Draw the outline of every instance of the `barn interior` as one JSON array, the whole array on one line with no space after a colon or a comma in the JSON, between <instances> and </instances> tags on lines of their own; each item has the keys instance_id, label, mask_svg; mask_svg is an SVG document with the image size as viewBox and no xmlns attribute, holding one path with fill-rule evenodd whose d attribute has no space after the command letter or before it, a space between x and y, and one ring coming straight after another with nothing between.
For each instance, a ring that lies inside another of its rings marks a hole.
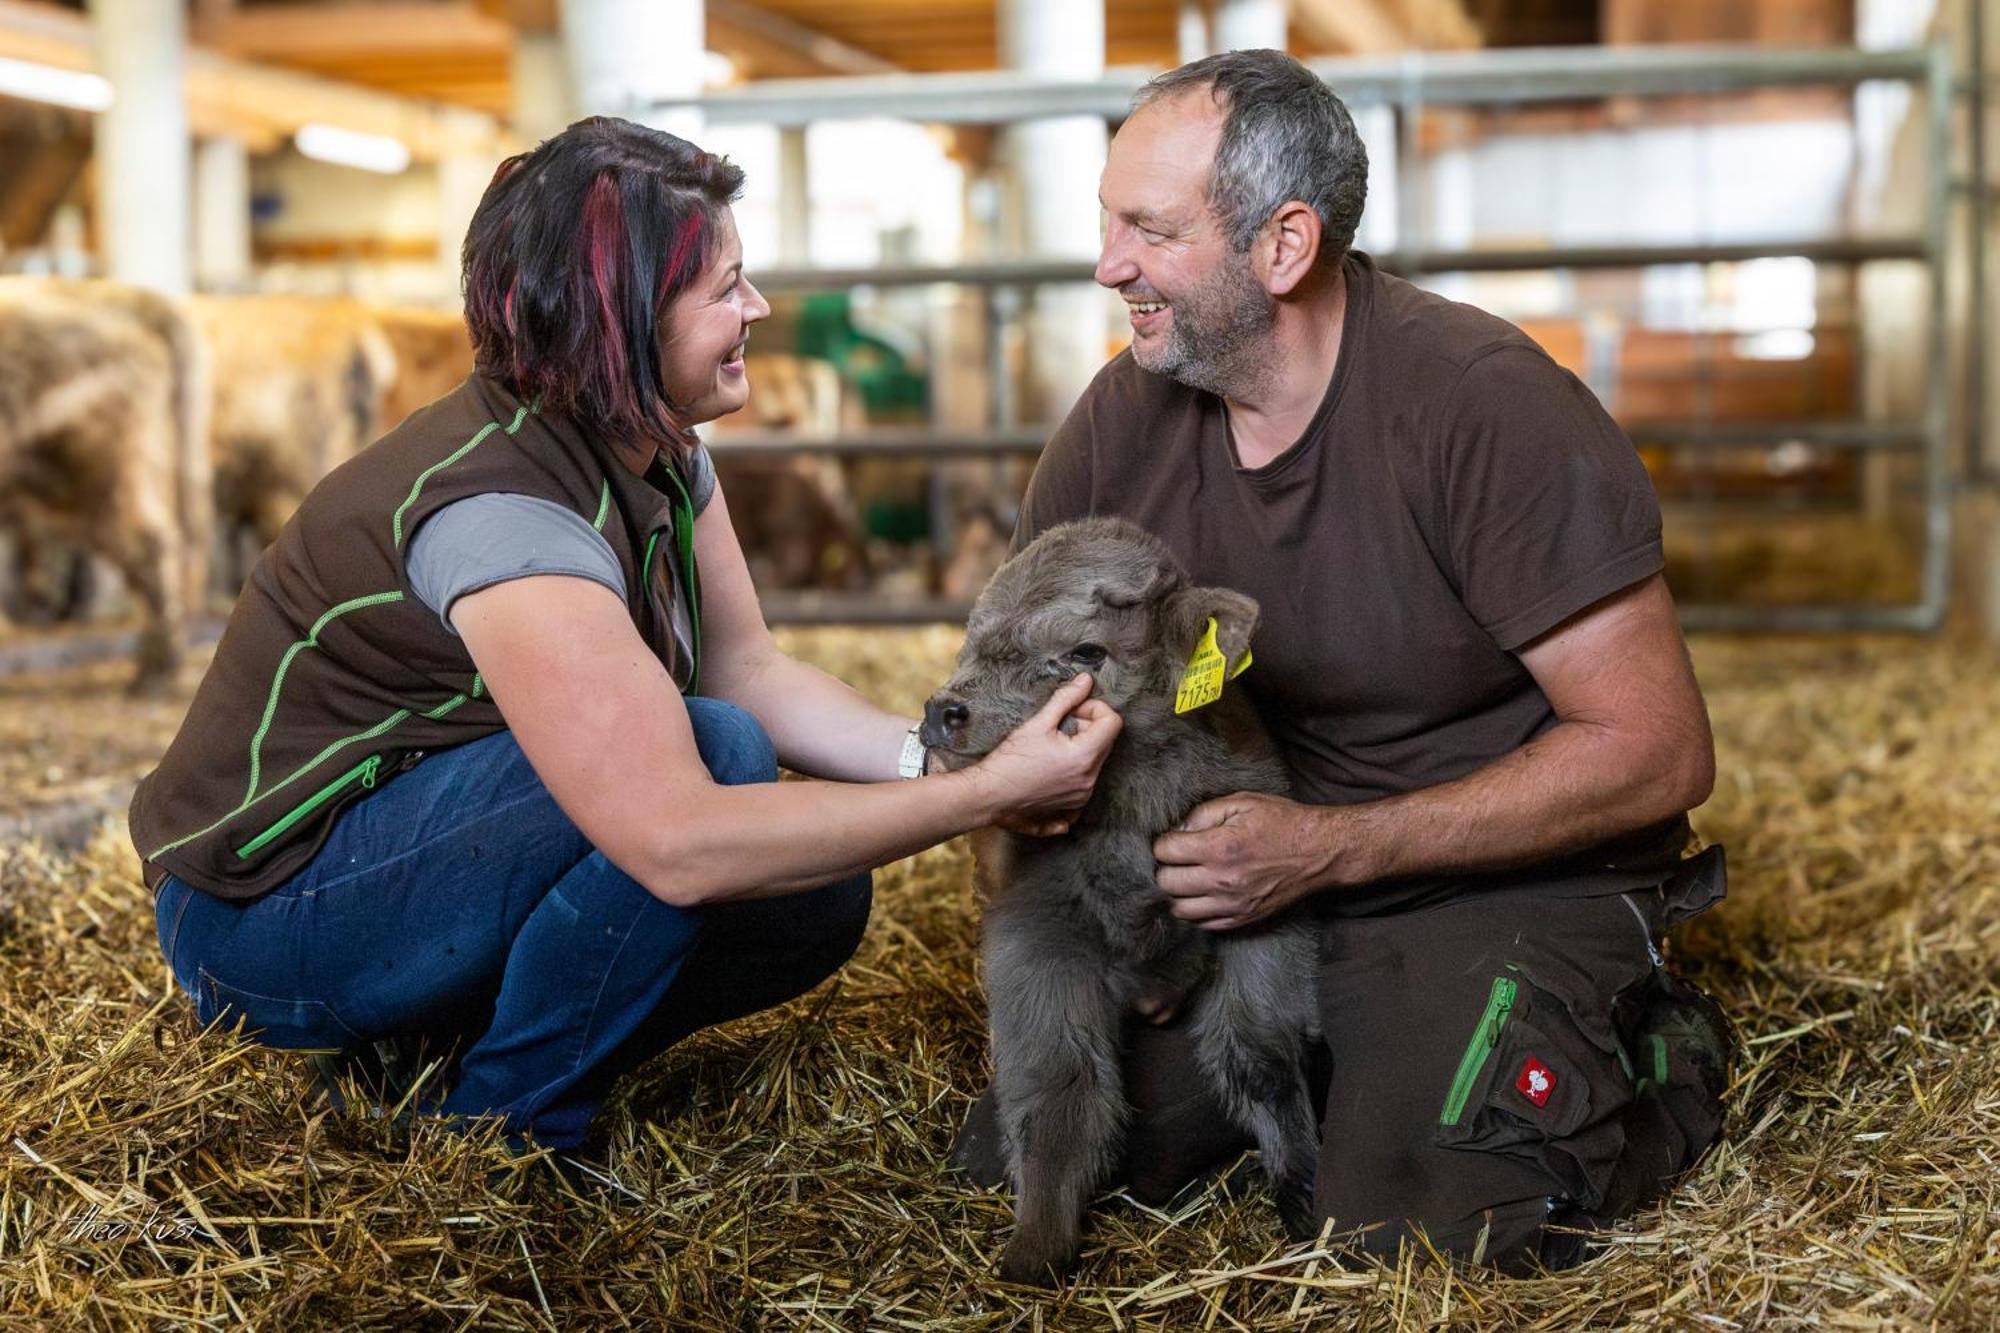
<instances>
[{"instance_id":1,"label":"barn interior","mask_svg":"<svg viewBox=\"0 0 2000 1333\"><path fill-rule=\"evenodd\" d=\"M24 1325L336 1325L1027 1328L1995 1327L2000 1315L2000 398L1991 321L2000 10L1968 0L0 0L0 323L79 292L172 326L157 421L120 426L91 457L118 480L82 478L20 430L0 432L0 1312ZM1038 450L1101 365L1131 339L1121 302L1093 282L1104 150L1146 77L1214 51L1270 45L1301 58L1348 102L1369 152L1368 205L1355 243L1389 271L1513 321L1595 394L1635 444L1663 506L1668 576L1717 734L1718 784L1693 824L1730 854L1730 898L1675 937L1676 964L1725 1003L1745 1043L1724 1144L1580 1270L1505 1282L1422 1260L1373 1265L1278 1234L1259 1189L1219 1184L1159 1211L1113 1195L1093 1210L1081 1280L1053 1294L1000 1286L992 1272L1009 1202L954 1183L940 1164L987 1064L971 859L957 841L878 872L874 922L854 963L803 1001L684 1041L622 1090L584 1187L536 1179L493 1136L401 1127L325 1099L296 1058L197 1025L162 960L122 814L178 727L242 580L315 482L471 372L460 285L465 229L498 164L587 114L618 114L677 132L744 166L744 264L774 308L751 345L749 407L704 427L768 618L788 650L911 714L950 671L970 601L1001 561ZM34 416L39 361L0 354L0 416Z\"/></svg>"}]
</instances>

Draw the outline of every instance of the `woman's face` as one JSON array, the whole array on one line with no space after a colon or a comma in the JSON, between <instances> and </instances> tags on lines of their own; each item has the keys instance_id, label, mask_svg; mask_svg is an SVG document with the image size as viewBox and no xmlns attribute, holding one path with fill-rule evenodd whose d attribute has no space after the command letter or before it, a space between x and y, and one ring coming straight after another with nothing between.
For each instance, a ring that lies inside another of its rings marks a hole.
<instances>
[{"instance_id":1,"label":"woman's face","mask_svg":"<svg viewBox=\"0 0 2000 1333\"><path fill-rule=\"evenodd\" d=\"M742 249L731 211L724 209L718 223L714 258L708 269L675 299L663 320L660 352L663 377L670 400L683 412L689 424L712 420L744 407L749 391L743 352L750 325L768 316L771 310L761 295L741 273Z\"/></svg>"}]
</instances>

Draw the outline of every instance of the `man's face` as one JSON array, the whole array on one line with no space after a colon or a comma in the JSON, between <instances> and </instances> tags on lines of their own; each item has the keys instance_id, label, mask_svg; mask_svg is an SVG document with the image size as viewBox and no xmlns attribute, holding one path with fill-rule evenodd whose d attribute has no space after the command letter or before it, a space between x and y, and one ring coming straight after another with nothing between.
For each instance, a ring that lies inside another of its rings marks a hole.
<instances>
[{"instance_id":1,"label":"man's face","mask_svg":"<svg viewBox=\"0 0 2000 1333\"><path fill-rule=\"evenodd\" d=\"M1111 145L1100 188L1106 230L1095 280L1117 291L1128 305L1133 331L1132 355L1142 368L1195 387L1233 396L1256 384L1270 369L1260 353L1275 318L1276 303L1254 272L1251 254L1233 250L1211 208L1208 190L1223 114L1204 89L1150 103L1128 119Z\"/></svg>"}]
</instances>

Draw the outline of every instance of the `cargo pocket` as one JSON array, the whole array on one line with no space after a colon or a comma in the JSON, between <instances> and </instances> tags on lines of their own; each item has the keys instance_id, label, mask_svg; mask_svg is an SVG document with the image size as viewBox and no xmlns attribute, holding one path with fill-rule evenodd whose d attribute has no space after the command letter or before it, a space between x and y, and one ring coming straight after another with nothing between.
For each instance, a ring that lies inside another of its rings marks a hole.
<instances>
[{"instance_id":1,"label":"cargo pocket","mask_svg":"<svg viewBox=\"0 0 2000 1333\"><path fill-rule=\"evenodd\" d=\"M222 983L204 968L198 968L195 1001L197 1016L204 1027L219 1021L224 1029L232 1029L241 1021L245 1035L266 1046L279 1049L333 1051L358 1048L366 1042L326 1003L309 999L284 999L262 995Z\"/></svg>"},{"instance_id":2,"label":"cargo pocket","mask_svg":"<svg viewBox=\"0 0 2000 1333\"><path fill-rule=\"evenodd\" d=\"M1622 1046L1611 1032L1589 1033L1576 1016L1576 1007L1542 986L1516 963L1494 965L1490 991L1442 1100L1433 1140L1443 1148L1503 1155L1537 1165L1551 1180L1551 1190L1588 1209L1598 1206L1626 1145L1622 1113L1632 1100L1634 1083Z\"/></svg>"}]
</instances>

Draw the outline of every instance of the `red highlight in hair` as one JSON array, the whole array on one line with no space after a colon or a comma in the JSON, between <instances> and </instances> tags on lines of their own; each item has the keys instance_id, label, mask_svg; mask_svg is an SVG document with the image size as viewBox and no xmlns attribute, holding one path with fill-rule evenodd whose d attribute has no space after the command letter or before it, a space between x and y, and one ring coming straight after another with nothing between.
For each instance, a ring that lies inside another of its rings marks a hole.
<instances>
[{"instance_id":1,"label":"red highlight in hair","mask_svg":"<svg viewBox=\"0 0 2000 1333\"><path fill-rule=\"evenodd\" d=\"M627 367L626 335L617 314L624 275L617 253L624 238L622 203L617 184L607 172L593 181L585 201L579 236L587 256L591 287L598 307L599 356L605 384L615 396L612 406L621 416L637 410Z\"/></svg>"},{"instance_id":2,"label":"red highlight in hair","mask_svg":"<svg viewBox=\"0 0 2000 1333\"><path fill-rule=\"evenodd\" d=\"M672 301L700 274L718 217L742 189L742 170L670 134L614 118L594 117L582 121L498 169L472 221L465 247L465 307L478 373L500 379L511 391L551 412L575 415L592 434L620 446L677 443L683 438L661 379L653 342L669 316Z\"/></svg>"}]
</instances>

